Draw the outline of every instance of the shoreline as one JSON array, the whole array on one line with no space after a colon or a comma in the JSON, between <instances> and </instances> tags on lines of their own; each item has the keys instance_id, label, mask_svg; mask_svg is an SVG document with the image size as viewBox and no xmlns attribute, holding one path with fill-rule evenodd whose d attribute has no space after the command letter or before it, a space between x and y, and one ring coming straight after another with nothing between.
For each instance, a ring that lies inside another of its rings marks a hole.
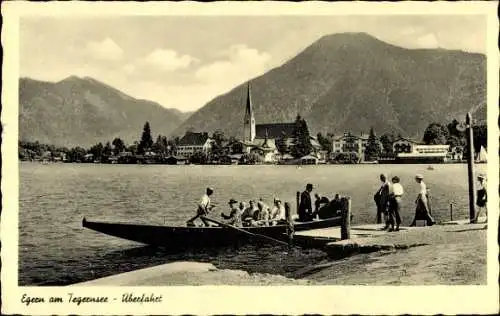
<instances>
[{"instance_id":1,"label":"shoreline","mask_svg":"<svg viewBox=\"0 0 500 316\"><path fill-rule=\"evenodd\" d=\"M376 244L390 246L375 248L371 251L348 253L341 259L328 259L297 270L286 276L259 272L250 273L241 269L218 269L211 263L178 261L144 269L114 275L69 286L81 286L104 285L111 286L139 286L196 285L402 285L486 285L486 253L486 224L464 224L456 221L456 225L438 225L413 229L396 233L388 233L366 238L354 238L350 240L331 243L329 251L338 252L340 248L331 246L348 242L353 243Z\"/></svg>"}]
</instances>

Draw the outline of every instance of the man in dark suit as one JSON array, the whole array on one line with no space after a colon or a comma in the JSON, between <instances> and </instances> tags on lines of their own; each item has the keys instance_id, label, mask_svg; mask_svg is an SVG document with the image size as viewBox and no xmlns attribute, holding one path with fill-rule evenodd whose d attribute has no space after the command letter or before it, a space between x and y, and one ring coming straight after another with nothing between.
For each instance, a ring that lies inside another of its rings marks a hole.
<instances>
[{"instance_id":1,"label":"man in dark suit","mask_svg":"<svg viewBox=\"0 0 500 316\"><path fill-rule=\"evenodd\" d=\"M298 211L299 221L309 221L313 219L312 213L313 214L312 202L310 193L311 193L313 189L313 185L309 183L309 184L306 185L306 190L302 192L300 199L299 207Z\"/></svg>"},{"instance_id":2,"label":"man in dark suit","mask_svg":"<svg viewBox=\"0 0 500 316\"><path fill-rule=\"evenodd\" d=\"M377 224L382 223L382 216L384 217L385 225L383 229L389 229L388 212L389 191L390 189L387 174L380 174L380 180L382 183L378 191L375 193L374 198L377 208Z\"/></svg>"}]
</instances>

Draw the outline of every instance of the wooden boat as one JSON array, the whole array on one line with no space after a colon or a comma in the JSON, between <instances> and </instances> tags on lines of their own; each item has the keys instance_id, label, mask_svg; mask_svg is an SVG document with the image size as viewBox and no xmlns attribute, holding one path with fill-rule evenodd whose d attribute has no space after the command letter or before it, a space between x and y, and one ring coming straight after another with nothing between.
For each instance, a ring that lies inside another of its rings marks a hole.
<instances>
[{"instance_id":1,"label":"wooden boat","mask_svg":"<svg viewBox=\"0 0 500 316\"><path fill-rule=\"evenodd\" d=\"M229 228L217 226L203 227L166 226L154 225L147 225L124 223L116 223L93 221L88 221L83 217L82 226L105 234L149 245L160 246L175 250L180 250L196 248L206 248L236 246L248 243L260 243L273 242L260 238L256 238L246 232L266 236L281 241L288 241L287 225L281 225L262 227L243 227L239 229ZM331 218L306 222L298 222L294 223L294 231L300 231L338 226L341 224L341 216Z\"/></svg>"}]
</instances>

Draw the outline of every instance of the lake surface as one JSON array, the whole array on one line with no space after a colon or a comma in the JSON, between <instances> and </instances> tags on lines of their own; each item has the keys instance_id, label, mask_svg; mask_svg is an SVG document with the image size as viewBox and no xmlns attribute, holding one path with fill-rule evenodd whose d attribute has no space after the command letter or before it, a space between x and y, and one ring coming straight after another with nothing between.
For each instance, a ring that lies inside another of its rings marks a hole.
<instances>
[{"instance_id":1,"label":"lake surface","mask_svg":"<svg viewBox=\"0 0 500 316\"><path fill-rule=\"evenodd\" d=\"M317 192L330 198L336 193L352 197L353 224L374 222L376 213L372 196L380 184L378 178L381 172L399 176L405 191L402 213L403 225L408 225L414 216L414 203L418 187L413 178L416 173L422 173L430 191L433 214L437 221L449 219L449 204L453 203L453 219L468 218L467 181L467 168L465 164L434 165L434 170L427 170L428 165L340 165L292 166L203 166L67 164L54 164L20 163L19 240L19 285L57 285L73 283L177 260L193 260L211 262L220 268L235 268L255 272L287 274L297 269L325 258L324 253L314 250L291 254L284 249L260 249L250 246L236 250L223 250L204 253L173 255L167 254L158 249L119 239L82 228L81 221L84 216L88 219L161 225L166 221L169 225L185 225L185 221L193 215L198 201L208 185L216 190L211 200L224 210L230 198L247 201L262 198L270 204L275 195L295 207L295 192L303 190L307 182L313 183ZM476 165L477 172L486 172L486 165Z\"/></svg>"}]
</instances>

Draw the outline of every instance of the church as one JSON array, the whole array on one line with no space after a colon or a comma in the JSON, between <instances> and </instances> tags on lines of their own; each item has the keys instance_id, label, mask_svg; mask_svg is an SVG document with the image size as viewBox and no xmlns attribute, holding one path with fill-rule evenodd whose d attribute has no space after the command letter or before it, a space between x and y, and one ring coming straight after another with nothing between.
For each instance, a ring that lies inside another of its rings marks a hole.
<instances>
[{"instance_id":1,"label":"church","mask_svg":"<svg viewBox=\"0 0 500 316\"><path fill-rule=\"evenodd\" d=\"M254 152L264 157L264 162L274 162L278 160L278 158L282 158L277 148L276 141L281 138L286 137L286 143L289 148L293 145L296 126L295 122L285 123L276 123L256 124L253 108L250 84L248 84L243 129L243 139L240 143L242 144L244 154ZM321 148L315 137L311 137L311 143L313 146L314 151L319 151Z\"/></svg>"}]
</instances>

